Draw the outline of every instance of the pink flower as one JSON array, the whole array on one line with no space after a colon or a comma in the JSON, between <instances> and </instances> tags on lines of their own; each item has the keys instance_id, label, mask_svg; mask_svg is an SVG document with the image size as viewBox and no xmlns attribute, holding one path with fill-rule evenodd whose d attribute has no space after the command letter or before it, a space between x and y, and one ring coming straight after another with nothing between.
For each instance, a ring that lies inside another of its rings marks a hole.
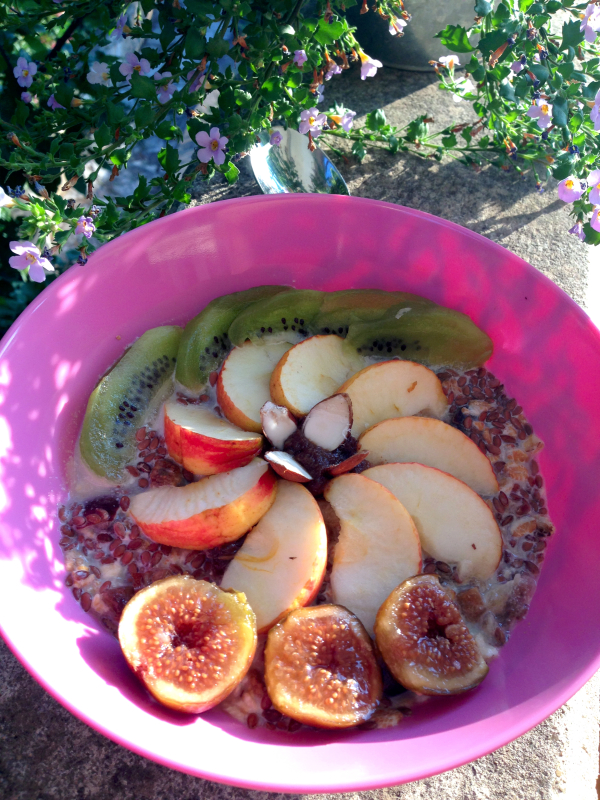
<instances>
[{"instance_id":1,"label":"pink flower","mask_svg":"<svg viewBox=\"0 0 600 800\"><path fill-rule=\"evenodd\" d=\"M93 221L92 217L79 216L81 217L78 219L76 228L74 232L76 234L83 234L87 239L91 238L91 237L96 229L96 227Z\"/></svg>"},{"instance_id":2,"label":"pink flower","mask_svg":"<svg viewBox=\"0 0 600 800\"><path fill-rule=\"evenodd\" d=\"M187 73L186 77L186 81L190 81L195 74L196 76L190 86L188 91L191 93L196 92L200 88L204 81L205 77L205 72L201 71L197 68L192 70Z\"/></svg>"},{"instance_id":3,"label":"pink flower","mask_svg":"<svg viewBox=\"0 0 600 800\"><path fill-rule=\"evenodd\" d=\"M368 77L375 77L377 70L383 66L381 62L376 59L372 59L367 55L361 51L358 52L361 59L361 79L364 80Z\"/></svg>"},{"instance_id":4,"label":"pink flower","mask_svg":"<svg viewBox=\"0 0 600 800\"><path fill-rule=\"evenodd\" d=\"M307 61L307 56L305 50L296 50L294 54L293 61L297 66L301 68L303 64Z\"/></svg>"},{"instance_id":5,"label":"pink flower","mask_svg":"<svg viewBox=\"0 0 600 800\"><path fill-rule=\"evenodd\" d=\"M587 176L587 185L591 190L589 196L589 202L593 205L600 205L600 170L594 170Z\"/></svg>"},{"instance_id":6,"label":"pink flower","mask_svg":"<svg viewBox=\"0 0 600 800\"><path fill-rule=\"evenodd\" d=\"M63 107L55 98L54 94L52 94L48 100L47 105L53 110L60 109L64 109L64 105Z\"/></svg>"},{"instance_id":7,"label":"pink flower","mask_svg":"<svg viewBox=\"0 0 600 800\"><path fill-rule=\"evenodd\" d=\"M30 87L33 81L33 77L37 72L37 65L33 62L28 62L26 58L20 57L17 61L17 66L12 70L19 86L26 88Z\"/></svg>"},{"instance_id":8,"label":"pink flower","mask_svg":"<svg viewBox=\"0 0 600 800\"><path fill-rule=\"evenodd\" d=\"M54 268L49 260L41 255L39 248L32 243L27 241L22 242L12 241L9 245L12 252L17 254L9 258L9 263L11 267L19 270L28 270L30 279L35 282L43 282L46 277L45 271L53 272Z\"/></svg>"},{"instance_id":9,"label":"pink flower","mask_svg":"<svg viewBox=\"0 0 600 800\"><path fill-rule=\"evenodd\" d=\"M22 102L26 103L30 103L32 99L32 96L30 92L26 91L21 93L21 98Z\"/></svg>"},{"instance_id":10,"label":"pink flower","mask_svg":"<svg viewBox=\"0 0 600 800\"><path fill-rule=\"evenodd\" d=\"M90 72L87 75L87 80L92 84L99 84L105 86L112 86L112 83L110 79L110 71L107 63L103 62L93 61Z\"/></svg>"},{"instance_id":11,"label":"pink flower","mask_svg":"<svg viewBox=\"0 0 600 800\"><path fill-rule=\"evenodd\" d=\"M275 146L280 146L280 144L282 140L282 134L278 131L273 131L270 136L270 140L269 141L270 145Z\"/></svg>"},{"instance_id":12,"label":"pink flower","mask_svg":"<svg viewBox=\"0 0 600 800\"><path fill-rule=\"evenodd\" d=\"M550 126L552 119L552 105L545 100L541 98L535 101L535 105L531 106L526 113L529 117L537 120L537 123L540 128L544 129Z\"/></svg>"},{"instance_id":13,"label":"pink flower","mask_svg":"<svg viewBox=\"0 0 600 800\"><path fill-rule=\"evenodd\" d=\"M521 60L516 60L518 61L514 61L510 66L510 69L516 74L517 74L523 69L525 65L523 64Z\"/></svg>"},{"instance_id":14,"label":"pink flower","mask_svg":"<svg viewBox=\"0 0 600 800\"><path fill-rule=\"evenodd\" d=\"M125 61L119 66L119 70L122 75L126 77L129 82L134 71L138 72L141 76L147 76L151 70L150 62L146 58L139 59L135 53L128 53L125 58Z\"/></svg>"},{"instance_id":15,"label":"pink flower","mask_svg":"<svg viewBox=\"0 0 600 800\"><path fill-rule=\"evenodd\" d=\"M597 33L600 29L600 10L594 3L590 3L587 7L582 19L580 26L580 31L585 31L585 38L586 42L591 43L595 41Z\"/></svg>"},{"instance_id":16,"label":"pink flower","mask_svg":"<svg viewBox=\"0 0 600 800\"><path fill-rule=\"evenodd\" d=\"M438 62L450 70L453 70L456 66L460 66L460 61L457 55L452 54L447 56L443 56L438 59Z\"/></svg>"},{"instance_id":17,"label":"pink flower","mask_svg":"<svg viewBox=\"0 0 600 800\"><path fill-rule=\"evenodd\" d=\"M334 75L341 74L342 69L337 63L332 63L328 70L324 75L325 80L330 80Z\"/></svg>"},{"instance_id":18,"label":"pink flower","mask_svg":"<svg viewBox=\"0 0 600 800\"><path fill-rule=\"evenodd\" d=\"M389 29L389 33L393 36L398 35L403 35L404 31L402 30L407 26L407 21L401 18L390 19Z\"/></svg>"},{"instance_id":19,"label":"pink flower","mask_svg":"<svg viewBox=\"0 0 600 800\"><path fill-rule=\"evenodd\" d=\"M110 35L110 39L115 39L124 38L125 33L128 33L130 30L127 25L127 15L122 13L119 17L115 28Z\"/></svg>"},{"instance_id":20,"label":"pink flower","mask_svg":"<svg viewBox=\"0 0 600 800\"><path fill-rule=\"evenodd\" d=\"M176 87L172 81L169 81L166 85L157 87L158 102L162 104L167 102L171 99ZM171 72L163 72L162 74L158 72L154 74L154 80L160 80L164 78L173 76Z\"/></svg>"},{"instance_id":21,"label":"pink flower","mask_svg":"<svg viewBox=\"0 0 600 800\"><path fill-rule=\"evenodd\" d=\"M353 126L353 120L357 112L353 111L346 111L340 121L342 128L348 133Z\"/></svg>"},{"instance_id":22,"label":"pink flower","mask_svg":"<svg viewBox=\"0 0 600 800\"><path fill-rule=\"evenodd\" d=\"M596 231L600 232L600 206L595 206L593 209L592 216L590 220L590 226Z\"/></svg>"},{"instance_id":23,"label":"pink flower","mask_svg":"<svg viewBox=\"0 0 600 800\"><path fill-rule=\"evenodd\" d=\"M559 182L557 189L559 199L568 203L573 202L580 199L585 190L578 178L570 175L569 177Z\"/></svg>"},{"instance_id":24,"label":"pink flower","mask_svg":"<svg viewBox=\"0 0 600 800\"><path fill-rule=\"evenodd\" d=\"M575 235L581 240L579 241L585 241L586 236L583 230L582 222L578 222L570 229L569 229L568 233Z\"/></svg>"},{"instance_id":25,"label":"pink flower","mask_svg":"<svg viewBox=\"0 0 600 800\"><path fill-rule=\"evenodd\" d=\"M200 147L197 153L198 159L203 163L207 163L212 159L216 165L220 165L224 163L225 159L225 149L228 141L228 137L221 137L219 127L212 127L209 134L205 131L200 131L196 136L196 141Z\"/></svg>"},{"instance_id":26,"label":"pink flower","mask_svg":"<svg viewBox=\"0 0 600 800\"><path fill-rule=\"evenodd\" d=\"M321 113L315 108L301 111L301 121L299 127L299 132L305 134L310 131L314 138L318 137L321 133L324 125L327 119L325 114Z\"/></svg>"}]
</instances>

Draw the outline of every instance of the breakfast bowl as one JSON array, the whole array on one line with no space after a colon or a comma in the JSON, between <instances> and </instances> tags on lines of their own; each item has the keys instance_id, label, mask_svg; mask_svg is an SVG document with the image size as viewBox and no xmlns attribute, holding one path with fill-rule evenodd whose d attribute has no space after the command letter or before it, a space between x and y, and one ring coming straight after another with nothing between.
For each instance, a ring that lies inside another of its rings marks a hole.
<instances>
[{"instance_id":1,"label":"breakfast bowl","mask_svg":"<svg viewBox=\"0 0 600 800\"><path fill-rule=\"evenodd\" d=\"M12 651L49 693L79 718L114 741L146 757L186 773L234 785L274 791L315 792L352 791L396 785L436 774L483 756L528 731L568 700L600 668L600 634L594 614L600 603L598 518L600 465L600 334L580 308L534 268L482 236L423 213L376 201L338 196L301 195L248 198L189 209L121 236L60 277L22 314L1 342L0 357L0 628ZM374 730L321 731L304 728L296 733L245 727L218 708L199 716L184 715L159 705L143 688L125 662L118 643L75 602L65 581L57 506L67 499L66 474L91 390L128 345L152 326L186 323L215 297L264 283L323 289L376 288L414 292L467 315L493 339L494 353L486 365L521 404L545 447L538 459L544 477L550 513L555 528L529 613L514 631L481 686L462 695L426 699L396 727Z\"/></svg>"}]
</instances>

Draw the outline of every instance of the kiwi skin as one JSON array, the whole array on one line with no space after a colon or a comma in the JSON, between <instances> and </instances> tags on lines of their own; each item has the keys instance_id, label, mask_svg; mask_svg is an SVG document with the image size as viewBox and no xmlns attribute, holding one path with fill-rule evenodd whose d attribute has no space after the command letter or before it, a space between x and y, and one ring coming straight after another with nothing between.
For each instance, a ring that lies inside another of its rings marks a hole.
<instances>
[{"instance_id":1,"label":"kiwi skin","mask_svg":"<svg viewBox=\"0 0 600 800\"><path fill-rule=\"evenodd\" d=\"M290 290L288 286L264 285L222 296L213 300L185 326L177 356L176 380L191 392L199 394L209 380L210 373L218 369L232 346L228 336L228 329L239 313L256 301Z\"/></svg>"},{"instance_id":2,"label":"kiwi skin","mask_svg":"<svg viewBox=\"0 0 600 800\"><path fill-rule=\"evenodd\" d=\"M264 340L279 341L287 341L294 344L313 332L313 322L319 311L326 293L315 290L296 290L292 289L262 300L251 305L238 315L232 323L228 332L231 343L236 346L241 346L247 339L257 344Z\"/></svg>"},{"instance_id":3,"label":"kiwi skin","mask_svg":"<svg viewBox=\"0 0 600 800\"><path fill-rule=\"evenodd\" d=\"M161 326L147 331L129 348L121 358L99 382L89 398L79 441L81 455L85 464L96 474L114 481L120 481L123 476L123 469L136 455L135 432L172 392L174 366L182 332L179 326Z\"/></svg>"}]
</instances>

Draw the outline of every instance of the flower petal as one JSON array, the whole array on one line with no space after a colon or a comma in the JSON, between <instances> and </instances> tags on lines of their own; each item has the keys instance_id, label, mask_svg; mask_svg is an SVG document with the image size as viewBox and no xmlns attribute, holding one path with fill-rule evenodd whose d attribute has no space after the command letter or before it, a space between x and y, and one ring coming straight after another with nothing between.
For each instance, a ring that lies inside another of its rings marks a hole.
<instances>
[{"instance_id":1,"label":"flower petal","mask_svg":"<svg viewBox=\"0 0 600 800\"><path fill-rule=\"evenodd\" d=\"M202 149L198 149L197 156L200 162L204 163L208 163L211 159L213 155L212 151L207 148Z\"/></svg>"},{"instance_id":2,"label":"flower petal","mask_svg":"<svg viewBox=\"0 0 600 800\"><path fill-rule=\"evenodd\" d=\"M220 131L218 127L212 127L210 130L210 139L219 139L220 137Z\"/></svg>"},{"instance_id":3,"label":"flower petal","mask_svg":"<svg viewBox=\"0 0 600 800\"><path fill-rule=\"evenodd\" d=\"M209 134L205 131L201 131L197 133L195 138L198 145L202 147L208 147L210 143L210 138Z\"/></svg>"},{"instance_id":4,"label":"flower petal","mask_svg":"<svg viewBox=\"0 0 600 800\"><path fill-rule=\"evenodd\" d=\"M213 156L214 162L217 165L221 165L224 163L225 159L225 153L221 150L217 150L213 152Z\"/></svg>"}]
</instances>

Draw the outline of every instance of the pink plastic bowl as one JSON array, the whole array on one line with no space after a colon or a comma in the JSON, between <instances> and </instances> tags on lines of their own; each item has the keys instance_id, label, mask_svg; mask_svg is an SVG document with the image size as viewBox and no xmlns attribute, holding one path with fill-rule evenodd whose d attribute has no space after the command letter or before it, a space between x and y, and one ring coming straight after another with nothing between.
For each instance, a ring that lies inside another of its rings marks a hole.
<instances>
[{"instance_id":1,"label":"pink plastic bowl","mask_svg":"<svg viewBox=\"0 0 600 800\"><path fill-rule=\"evenodd\" d=\"M183 211L118 238L52 284L21 317L4 339L0 353L0 621L4 636L20 660L54 697L91 726L132 750L171 767L206 778L252 788L303 792L371 789L415 780L455 767L490 752L526 732L569 699L600 667L600 598L598 521L600 517L600 335L583 312L559 289L529 265L485 238L426 214L375 201L334 196L292 195L235 200ZM466 313L493 337L495 351L489 365L518 400L547 447L540 458L557 535L550 543L534 603L480 688L462 697L429 701L398 728L379 731L303 732L295 735L247 729L218 710L197 718L172 713L152 702L125 665L117 643L83 612L66 587L55 507L64 497L63 466L79 429L87 398L98 378L136 337L155 325L186 322L215 296L264 283L283 283L305 288L377 287L415 292Z\"/></svg>"}]
</instances>

